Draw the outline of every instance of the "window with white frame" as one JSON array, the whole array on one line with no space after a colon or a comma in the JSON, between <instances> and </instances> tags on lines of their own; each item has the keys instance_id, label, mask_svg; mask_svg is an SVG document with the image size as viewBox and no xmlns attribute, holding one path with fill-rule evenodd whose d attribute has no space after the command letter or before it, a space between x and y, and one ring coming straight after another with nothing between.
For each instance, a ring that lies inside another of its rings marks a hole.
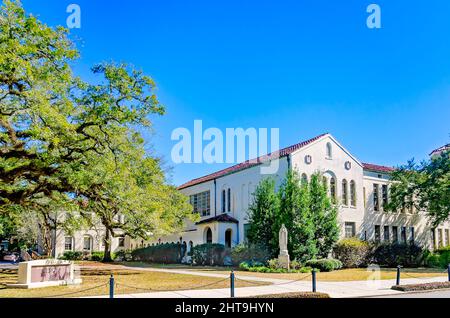
<instances>
[{"instance_id":1,"label":"window with white frame","mask_svg":"<svg viewBox=\"0 0 450 318\"><path fill-rule=\"evenodd\" d=\"M379 185L374 183L373 186L373 199L374 211L379 211Z\"/></svg>"},{"instance_id":2,"label":"window with white frame","mask_svg":"<svg viewBox=\"0 0 450 318\"><path fill-rule=\"evenodd\" d=\"M190 202L193 207L193 211L194 213L198 213L202 216L209 216L210 214L210 191L206 191L196 194L190 196Z\"/></svg>"},{"instance_id":3,"label":"window with white frame","mask_svg":"<svg viewBox=\"0 0 450 318\"><path fill-rule=\"evenodd\" d=\"M87 235L83 237L83 250L86 251L91 251L92 244L92 240L90 236Z\"/></svg>"},{"instance_id":4,"label":"window with white frame","mask_svg":"<svg viewBox=\"0 0 450 318\"><path fill-rule=\"evenodd\" d=\"M346 206L348 205L348 184L346 179L343 179L342 184L342 204Z\"/></svg>"},{"instance_id":5,"label":"window with white frame","mask_svg":"<svg viewBox=\"0 0 450 318\"><path fill-rule=\"evenodd\" d=\"M332 200L336 200L336 179L333 177L331 177L330 180L330 193Z\"/></svg>"},{"instance_id":6,"label":"window with white frame","mask_svg":"<svg viewBox=\"0 0 450 318\"><path fill-rule=\"evenodd\" d=\"M345 222L345 228L344 226L345 232L345 237L347 238L351 238L356 236L356 227L354 222Z\"/></svg>"},{"instance_id":7,"label":"window with white frame","mask_svg":"<svg viewBox=\"0 0 450 318\"><path fill-rule=\"evenodd\" d=\"M380 225L375 225L375 232L374 230L375 236L375 240L376 242L380 242L381 238L381 229Z\"/></svg>"},{"instance_id":8,"label":"window with white frame","mask_svg":"<svg viewBox=\"0 0 450 318\"><path fill-rule=\"evenodd\" d=\"M382 185L382 197L383 209L388 203L388 186L386 185Z\"/></svg>"},{"instance_id":9,"label":"window with white frame","mask_svg":"<svg viewBox=\"0 0 450 318\"><path fill-rule=\"evenodd\" d=\"M389 226L384 226L384 241L388 242L389 240L390 242L390 230Z\"/></svg>"},{"instance_id":10,"label":"window with white frame","mask_svg":"<svg viewBox=\"0 0 450 318\"><path fill-rule=\"evenodd\" d=\"M65 237L65 241L64 248L66 251L72 251L73 249L73 237Z\"/></svg>"},{"instance_id":11,"label":"window with white frame","mask_svg":"<svg viewBox=\"0 0 450 318\"><path fill-rule=\"evenodd\" d=\"M351 180L350 183L350 202L352 207L356 207L356 185L354 180Z\"/></svg>"}]
</instances>

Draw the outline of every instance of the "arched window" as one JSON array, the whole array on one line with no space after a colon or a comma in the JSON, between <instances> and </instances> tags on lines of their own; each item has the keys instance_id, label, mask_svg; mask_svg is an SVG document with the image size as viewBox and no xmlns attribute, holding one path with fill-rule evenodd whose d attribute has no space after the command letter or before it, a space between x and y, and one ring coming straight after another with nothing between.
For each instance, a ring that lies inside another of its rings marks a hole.
<instances>
[{"instance_id":1,"label":"arched window","mask_svg":"<svg viewBox=\"0 0 450 318\"><path fill-rule=\"evenodd\" d=\"M225 232L225 246L229 248L231 248L232 242L232 231L231 229L227 229Z\"/></svg>"},{"instance_id":2,"label":"arched window","mask_svg":"<svg viewBox=\"0 0 450 318\"><path fill-rule=\"evenodd\" d=\"M205 243L212 243L212 231L208 226L205 231Z\"/></svg>"},{"instance_id":3,"label":"arched window","mask_svg":"<svg viewBox=\"0 0 450 318\"><path fill-rule=\"evenodd\" d=\"M333 158L332 157L332 147L331 143L327 143L326 146L326 157L329 159Z\"/></svg>"},{"instance_id":4,"label":"arched window","mask_svg":"<svg viewBox=\"0 0 450 318\"><path fill-rule=\"evenodd\" d=\"M342 182L342 204L344 205L348 205L348 183L346 179L345 178Z\"/></svg>"},{"instance_id":5,"label":"arched window","mask_svg":"<svg viewBox=\"0 0 450 318\"><path fill-rule=\"evenodd\" d=\"M222 191L222 213L225 213L226 211L226 193L225 189L223 190Z\"/></svg>"},{"instance_id":6,"label":"arched window","mask_svg":"<svg viewBox=\"0 0 450 318\"><path fill-rule=\"evenodd\" d=\"M336 179L333 177L331 177L330 182L330 194L332 199L335 200L336 198Z\"/></svg>"},{"instance_id":7,"label":"arched window","mask_svg":"<svg viewBox=\"0 0 450 318\"><path fill-rule=\"evenodd\" d=\"M353 180L351 180L350 185L350 194L351 206L355 207L356 205L356 188L355 181Z\"/></svg>"},{"instance_id":8,"label":"arched window","mask_svg":"<svg viewBox=\"0 0 450 318\"><path fill-rule=\"evenodd\" d=\"M231 190L232 189L228 188L227 209L228 212L232 211L231 210Z\"/></svg>"},{"instance_id":9,"label":"arched window","mask_svg":"<svg viewBox=\"0 0 450 318\"><path fill-rule=\"evenodd\" d=\"M305 184L306 183L308 182L308 178L306 174L304 172L301 177L301 182Z\"/></svg>"}]
</instances>

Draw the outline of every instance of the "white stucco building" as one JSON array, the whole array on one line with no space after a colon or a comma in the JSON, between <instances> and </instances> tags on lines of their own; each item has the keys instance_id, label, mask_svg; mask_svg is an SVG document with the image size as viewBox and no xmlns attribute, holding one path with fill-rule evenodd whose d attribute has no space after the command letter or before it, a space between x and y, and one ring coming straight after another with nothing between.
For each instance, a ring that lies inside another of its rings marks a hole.
<instances>
[{"instance_id":1,"label":"white stucco building","mask_svg":"<svg viewBox=\"0 0 450 318\"><path fill-rule=\"evenodd\" d=\"M324 134L283 149L275 154L260 158L257 162L245 162L190 181L180 186L179 190L189 196L195 212L200 213L201 219L196 223L188 222L184 231L170 236L158 238L152 242L185 242L188 246L210 242L233 246L244 241L246 237L246 229L248 225L247 210L256 186L263 179L270 176L274 178L278 188L288 169L296 169L302 178L308 178L314 173L318 171L324 175L331 195L334 195L339 203L339 212L338 217L341 230L341 237L350 237L354 236L367 240L394 241L403 242L412 241L431 248L450 245L450 223L446 222L433 230L424 212L415 210L390 213L384 211L383 206L389 199L389 176L394 168L372 164L363 163L347 150L331 134ZM271 160L279 160L279 171L273 175L260 174L261 163ZM150 243L134 241L134 247Z\"/></svg>"},{"instance_id":2,"label":"white stucco building","mask_svg":"<svg viewBox=\"0 0 450 318\"><path fill-rule=\"evenodd\" d=\"M133 240L126 238L115 238L113 249L132 249L160 242L179 242L187 245L188 250L194 245L210 242L223 244L231 247L244 241L248 224L247 211L257 184L263 179L269 177L274 178L278 188L288 169L296 169L300 176L307 179L314 173L318 171L324 175L331 195L335 196L339 206L338 218L341 230L341 237L357 237L367 240L393 241L404 242L413 241L429 248L450 245L450 223L446 222L433 230L424 212L413 210L396 213L388 213L382 208L389 199L389 176L393 168L373 164L363 163L347 150L331 134L324 134L291 146L252 162L245 162L190 181L180 186L179 190L188 196L195 212L201 216L200 222L193 223L187 220L184 231L165 237L155 237L153 241ZM101 238L91 230L77 233L74 237L66 237L61 231L57 240L58 254L69 248L76 249L84 249L101 250ZM280 165L277 173L272 175L261 174L260 166L276 159Z\"/></svg>"}]
</instances>

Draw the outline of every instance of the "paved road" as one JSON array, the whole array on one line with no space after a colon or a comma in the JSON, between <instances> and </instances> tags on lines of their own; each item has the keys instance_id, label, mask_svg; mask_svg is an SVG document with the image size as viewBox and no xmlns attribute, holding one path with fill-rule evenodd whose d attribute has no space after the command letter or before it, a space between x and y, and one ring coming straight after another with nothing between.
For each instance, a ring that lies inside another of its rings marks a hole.
<instances>
[{"instance_id":1,"label":"paved road","mask_svg":"<svg viewBox=\"0 0 450 318\"><path fill-rule=\"evenodd\" d=\"M377 298L450 298L450 289L445 289L447 290L435 291L426 292L408 293L398 294L392 295L380 296L374 297Z\"/></svg>"}]
</instances>

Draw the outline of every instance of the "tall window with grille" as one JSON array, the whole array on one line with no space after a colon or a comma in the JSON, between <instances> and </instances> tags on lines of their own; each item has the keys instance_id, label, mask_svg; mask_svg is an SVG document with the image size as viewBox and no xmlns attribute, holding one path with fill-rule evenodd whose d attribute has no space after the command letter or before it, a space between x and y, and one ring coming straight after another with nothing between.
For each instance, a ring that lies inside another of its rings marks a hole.
<instances>
[{"instance_id":1,"label":"tall window with grille","mask_svg":"<svg viewBox=\"0 0 450 318\"><path fill-rule=\"evenodd\" d=\"M379 185L377 184L373 184L373 199L374 211L379 211Z\"/></svg>"},{"instance_id":2,"label":"tall window with grille","mask_svg":"<svg viewBox=\"0 0 450 318\"><path fill-rule=\"evenodd\" d=\"M356 227L354 222L345 222L345 237L347 238L351 238L356 236Z\"/></svg>"},{"instance_id":3,"label":"tall window with grille","mask_svg":"<svg viewBox=\"0 0 450 318\"><path fill-rule=\"evenodd\" d=\"M333 201L337 200L336 199L336 179L333 177L331 177L330 182L330 194Z\"/></svg>"},{"instance_id":4,"label":"tall window with grille","mask_svg":"<svg viewBox=\"0 0 450 318\"><path fill-rule=\"evenodd\" d=\"M193 208L193 213L198 213L202 216L209 216L210 214L210 191L205 191L200 193L196 194L190 196L190 202Z\"/></svg>"},{"instance_id":5,"label":"tall window with grille","mask_svg":"<svg viewBox=\"0 0 450 318\"><path fill-rule=\"evenodd\" d=\"M381 238L381 229L380 225L375 225L375 240L376 242L380 242Z\"/></svg>"},{"instance_id":6,"label":"tall window with grille","mask_svg":"<svg viewBox=\"0 0 450 318\"><path fill-rule=\"evenodd\" d=\"M346 206L348 205L348 184L346 179L343 179L342 184L342 204Z\"/></svg>"},{"instance_id":7,"label":"tall window with grille","mask_svg":"<svg viewBox=\"0 0 450 318\"><path fill-rule=\"evenodd\" d=\"M404 245L405 244L407 243L407 239L406 228L407 227L403 226L401 228L401 241Z\"/></svg>"},{"instance_id":8,"label":"tall window with grille","mask_svg":"<svg viewBox=\"0 0 450 318\"><path fill-rule=\"evenodd\" d=\"M72 251L73 249L73 237L65 237L65 242L64 247L66 251Z\"/></svg>"},{"instance_id":9,"label":"tall window with grille","mask_svg":"<svg viewBox=\"0 0 450 318\"><path fill-rule=\"evenodd\" d=\"M393 226L392 229L392 239L394 243L397 243L398 241L398 228L397 226Z\"/></svg>"},{"instance_id":10,"label":"tall window with grille","mask_svg":"<svg viewBox=\"0 0 450 318\"><path fill-rule=\"evenodd\" d=\"M222 213L225 213L226 211L226 190L224 190L226 189L222 190Z\"/></svg>"},{"instance_id":11,"label":"tall window with grille","mask_svg":"<svg viewBox=\"0 0 450 318\"><path fill-rule=\"evenodd\" d=\"M388 203L388 186L386 185L382 185L382 197L383 209Z\"/></svg>"},{"instance_id":12,"label":"tall window with grille","mask_svg":"<svg viewBox=\"0 0 450 318\"><path fill-rule=\"evenodd\" d=\"M356 207L356 185L354 180L351 180L350 183L350 202L352 207Z\"/></svg>"},{"instance_id":13,"label":"tall window with grille","mask_svg":"<svg viewBox=\"0 0 450 318\"><path fill-rule=\"evenodd\" d=\"M231 212L231 190L232 189L228 188L227 195L227 211L230 212Z\"/></svg>"},{"instance_id":14,"label":"tall window with grille","mask_svg":"<svg viewBox=\"0 0 450 318\"><path fill-rule=\"evenodd\" d=\"M415 229L414 227L410 227L410 243L413 244L415 243Z\"/></svg>"},{"instance_id":15,"label":"tall window with grille","mask_svg":"<svg viewBox=\"0 0 450 318\"><path fill-rule=\"evenodd\" d=\"M384 226L384 241L389 242L390 240L390 230L389 226Z\"/></svg>"}]
</instances>

